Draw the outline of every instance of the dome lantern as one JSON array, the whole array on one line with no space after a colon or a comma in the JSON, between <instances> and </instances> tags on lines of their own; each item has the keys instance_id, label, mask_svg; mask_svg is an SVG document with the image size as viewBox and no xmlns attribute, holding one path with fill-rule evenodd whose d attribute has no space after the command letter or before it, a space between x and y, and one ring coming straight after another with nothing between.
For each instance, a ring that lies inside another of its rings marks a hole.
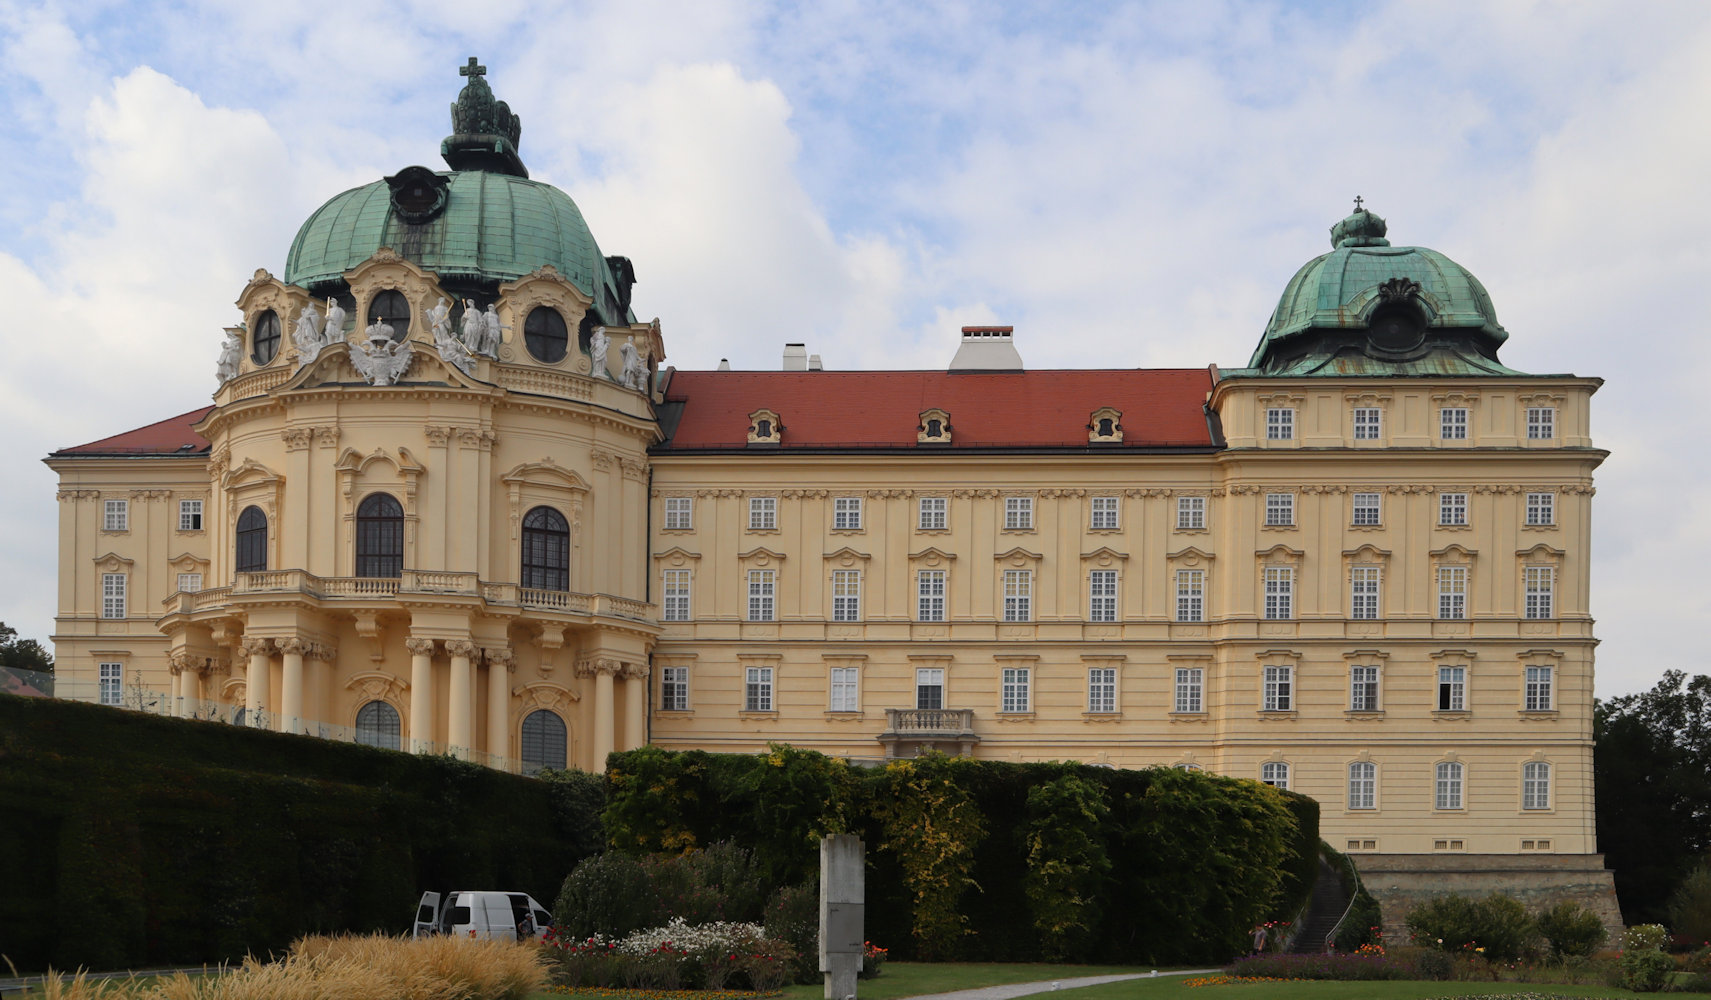
<instances>
[{"instance_id":1,"label":"dome lantern","mask_svg":"<svg viewBox=\"0 0 1711 1000\"><path fill-rule=\"evenodd\" d=\"M466 65L459 68L459 74L469 79L451 108L453 134L442 141L442 156L454 171L480 170L527 178L528 172L519 156L520 120L504 101L498 101L485 80L486 67L480 65L476 57L471 56Z\"/></svg>"}]
</instances>

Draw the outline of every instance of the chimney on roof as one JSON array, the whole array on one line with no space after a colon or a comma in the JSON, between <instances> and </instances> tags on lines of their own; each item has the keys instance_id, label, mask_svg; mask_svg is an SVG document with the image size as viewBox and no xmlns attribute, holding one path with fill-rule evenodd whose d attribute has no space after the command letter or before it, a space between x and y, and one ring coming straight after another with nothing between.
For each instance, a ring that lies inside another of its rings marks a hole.
<instances>
[{"instance_id":1,"label":"chimney on roof","mask_svg":"<svg viewBox=\"0 0 1711 1000\"><path fill-rule=\"evenodd\" d=\"M732 371L729 359L722 358L717 367L717 371Z\"/></svg>"},{"instance_id":2,"label":"chimney on roof","mask_svg":"<svg viewBox=\"0 0 1711 1000\"><path fill-rule=\"evenodd\" d=\"M823 370L823 365L821 356L817 354L809 355L808 364L808 370L813 371L818 371Z\"/></svg>"},{"instance_id":3,"label":"chimney on roof","mask_svg":"<svg viewBox=\"0 0 1711 1000\"><path fill-rule=\"evenodd\" d=\"M961 328L963 339L949 366L950 371L1023 371L1023 362L1014 344L1012 326L965 326Z\"/></svg>"},{"instance_id":4,"label":"chimney on roof","mask_svg":"<svg viewBox=\"0 0 1711 1000\"><path fill-rule=\"evenodd\" d=\"M808 363L807 354L804 343L786 343L783 352L783 371L808 371Z\"/></svg>"}]
</instances>

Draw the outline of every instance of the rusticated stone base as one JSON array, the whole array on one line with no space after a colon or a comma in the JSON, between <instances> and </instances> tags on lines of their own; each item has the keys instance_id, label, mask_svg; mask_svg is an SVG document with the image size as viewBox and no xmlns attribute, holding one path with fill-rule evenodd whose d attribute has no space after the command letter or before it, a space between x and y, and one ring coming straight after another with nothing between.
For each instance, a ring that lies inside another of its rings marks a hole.
<instances>
[{"instance_id":1,"label":"rusticated stone base","mask_svg":"<svg viewBox=\"0 0 1711 1000\"><path fill-rule=\"evenodd\" d=\"M1381 905L1385 937L1394 942L1407 942L1405 919L1410 909L1429 898L1452 893L1476 898L1499 892L1512 896L1533 912L1565 899L1587 908L1599 916L1610 935L1609 946L1619 940L1623 927L1611 872L1605 868L1603 855L1351 854L1366 889Z\"/></svg>"}]
</instances>

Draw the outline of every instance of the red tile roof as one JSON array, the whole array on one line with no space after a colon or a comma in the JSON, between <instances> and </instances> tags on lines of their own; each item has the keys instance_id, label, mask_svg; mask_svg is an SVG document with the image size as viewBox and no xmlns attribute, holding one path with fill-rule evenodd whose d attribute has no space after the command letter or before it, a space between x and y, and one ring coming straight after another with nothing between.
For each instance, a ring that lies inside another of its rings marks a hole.
<instances>
[{"instance_id":1,"label":"red tile roof","mask_svg":"<svg viewBox=\"0 0 1711 1000\"><path fill-rule=\"evenodd\" d=\"M1151 370L1046 370L1015 372L877 371L675 372L668 386L667 404L680 403L683 410L665 450L746 448L750 414L763 408L776 412L784 429L782 448L916 447L920 412L935 408L949 412L953 442L950 449L1088 447L1088 423L1092 412L1107 405L1122 412L1123 447L1214 447L1202 406L1213 382L1208 369L1159 369Z\"/></svg>"},{"instance_id":2,"label":"red tile roof","mask_svg":"<svg viewBox=\"0 0 1711 1000\"><path fill-rule=\"evenodd\" d=\"M192 430L214 407L210 405L136 429L88 443L54 452L51 457L110 455L197 455L206 454L210 446L206 438Z\"/></svg>"}]
</instances>

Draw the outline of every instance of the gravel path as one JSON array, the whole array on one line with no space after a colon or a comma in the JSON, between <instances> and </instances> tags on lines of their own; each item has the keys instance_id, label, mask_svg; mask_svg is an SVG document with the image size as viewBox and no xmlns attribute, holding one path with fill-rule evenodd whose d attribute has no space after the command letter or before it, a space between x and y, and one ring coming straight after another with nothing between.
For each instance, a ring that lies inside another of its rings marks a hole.
<instances>
[{"instance_id":1,"label":"gravel path","mask_svg":"<svg viewBox=\"0 0 1711 1000\"><path fill-rule=\"evenodd\" d=\"M1000 985L926 995L910 998L910 1000L1004 1000L1054 991L1160 976L1180 976L1214 974L1222 969L1203 969L1067 978L1060 980Z\"/></svg>"}]
</instances>

